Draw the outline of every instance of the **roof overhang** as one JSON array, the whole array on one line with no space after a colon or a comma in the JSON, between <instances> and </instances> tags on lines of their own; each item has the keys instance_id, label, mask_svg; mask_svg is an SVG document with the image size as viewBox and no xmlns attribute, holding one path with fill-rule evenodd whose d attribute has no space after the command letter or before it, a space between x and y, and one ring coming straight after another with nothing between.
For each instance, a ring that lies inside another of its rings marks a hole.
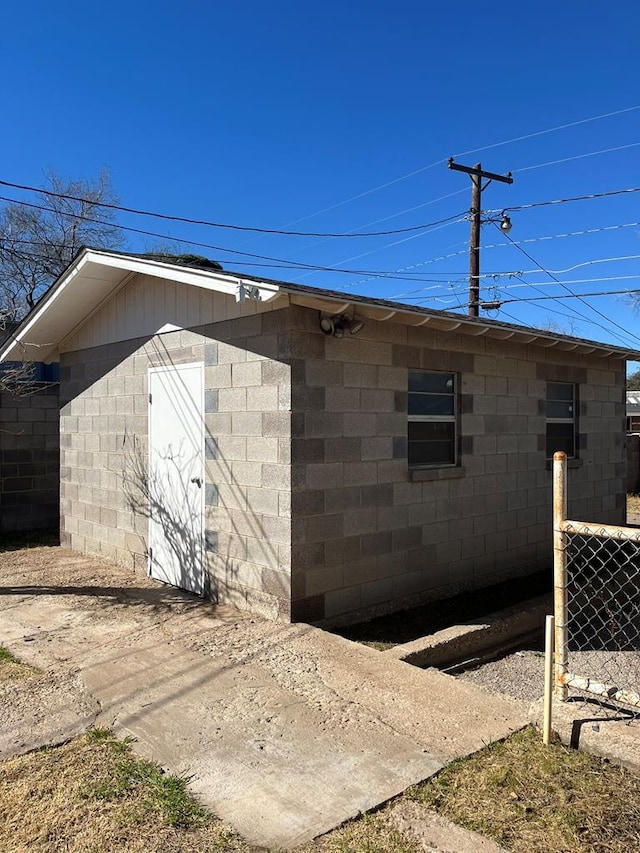
<instances>
[{"instance_id":1,"label":"roof overhang","mask_svg":"<svg viewBox=\"0 0 640 853\"><path fill-rule=\"evenodd\" d=\"M89 249L84 249L46 293L13 333L0 348L0 361L49 361L57 357L59 344L105 303L135 275L141 274L174 281L209 290L217 291L235 298L243 281L242 277L212 270L181 266L141 257ZM267 301L278 294L272 286L265 290L258 286L261 301ZM246 280L244 285L255 288L257 283Z\"/></svg>"},{"instance_id":2,"label":"roof overhang","mask_svg":"<svg viewBox=\"0 0 640 853\"><path fill-rule=\"evenodd\" d=\"M142 274L219 292L239 300L247 292L264 303L281 296L290 304L299 305L332 315L344 314L378 322L392 321L408 325L514 342L605 358L640 360L640 351L517 325L422 308L405 304L229 272L183 266L138 256L84 248L0 348L0 361L51 361L57 357L59 344L106 302L135 275Z\"/></svg>"}]
</instances>

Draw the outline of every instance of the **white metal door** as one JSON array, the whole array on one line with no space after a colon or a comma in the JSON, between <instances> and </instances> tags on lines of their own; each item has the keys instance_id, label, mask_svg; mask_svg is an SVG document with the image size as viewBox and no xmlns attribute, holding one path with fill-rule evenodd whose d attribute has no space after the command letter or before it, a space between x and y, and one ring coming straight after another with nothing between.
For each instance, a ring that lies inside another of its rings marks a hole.
<instances>
[{"instance_id":1,"label":"white metal door","mask_svg":"<svg viewBox=\"0 0 640 853\"><path fill-rule=\"evenodd\" d=\"M203 424L204 398L204 366L200 363L149 369L149 473L148 482L149 514L149 575L174 586L201 594L203 590L204 429Z\"/></svg>"}]
</instances>

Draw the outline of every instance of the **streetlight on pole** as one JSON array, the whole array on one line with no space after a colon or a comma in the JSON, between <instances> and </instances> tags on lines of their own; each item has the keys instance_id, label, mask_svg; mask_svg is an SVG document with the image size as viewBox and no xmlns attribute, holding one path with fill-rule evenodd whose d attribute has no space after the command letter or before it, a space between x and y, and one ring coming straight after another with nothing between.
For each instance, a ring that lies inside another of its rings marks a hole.
<instances>
[{"instance_id":1,"label":"streetlight on pole","mask_svg":"<svg viewBox=\"0 0 640 853\"><path fill-rule=\"evenodd\" d=\"M448 169L464 172L471 176L472 186L472 191L470 215L471 226L470 237L469 290L469 299L468 312L470 317L479 317L480 289L480 237L481 215L481 194L493 180L509 184L513 184L513 178L510 171L505 176L483 170L480 162L471 167L456 164L451 156L448 161ZM511 229L510 218L505 215L502 222L501 229L507 232ZM487 183L482 187L482 178L488 178Z\"/></svg>"}]
</instances>

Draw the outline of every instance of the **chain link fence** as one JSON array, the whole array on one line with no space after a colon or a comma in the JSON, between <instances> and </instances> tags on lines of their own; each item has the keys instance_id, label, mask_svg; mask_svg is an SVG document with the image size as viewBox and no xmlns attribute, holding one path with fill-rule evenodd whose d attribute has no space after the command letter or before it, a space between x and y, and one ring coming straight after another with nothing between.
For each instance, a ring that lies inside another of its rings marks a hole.
<instances>
[{"instance_id":1,"label":"chain link fence","mask_svg":"<svg viewBox=\"0 0 640 853\"><path fill-rule=\"evenodd\" d=\"M566 459L563 454L556 454L554 460L555 690L557 698L566 700L570 692L597 697L604 702L640 713L640 529L575 521L566 519Z\"/></svg>"}]
</instances>

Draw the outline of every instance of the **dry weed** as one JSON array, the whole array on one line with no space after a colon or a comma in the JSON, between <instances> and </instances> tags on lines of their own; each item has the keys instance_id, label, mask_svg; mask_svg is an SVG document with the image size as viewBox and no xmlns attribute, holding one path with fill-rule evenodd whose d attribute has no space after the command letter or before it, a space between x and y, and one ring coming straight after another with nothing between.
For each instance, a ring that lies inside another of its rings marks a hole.
<instances>
[{"instance_id":1,"label":"dry weed","mask_svg":"<svg viewBox=\"0 0 640 853\"><path fill-rule=\"evenodd\" d=\"M4 647L0 646L0 684L12 681L21 681L36 677L41 674L36 668L22 663L17 659Z\"/></svg>"},{"instance_id":2,"label":"dry weed","mask_svg":"<svg viewBox=\"0 0 640 853\"><path fill-rule=\"evenodd\" d=\"M532 729L527 729L470 757L448 766L434 778L413 789L409 794L415 800L440 812L453 821L492 838L515 853L628 853L640 850L640 777L618 766L557 744L549 747L543 746L539 733Z\"/></svg>"}]
</instances>

